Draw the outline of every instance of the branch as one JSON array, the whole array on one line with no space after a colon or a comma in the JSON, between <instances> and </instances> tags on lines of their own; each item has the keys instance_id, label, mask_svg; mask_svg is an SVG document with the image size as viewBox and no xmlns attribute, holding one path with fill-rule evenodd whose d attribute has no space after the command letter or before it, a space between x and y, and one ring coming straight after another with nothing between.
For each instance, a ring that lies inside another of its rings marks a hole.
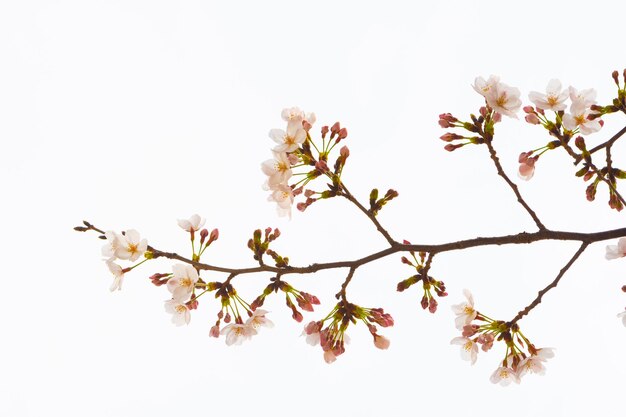
<instances>
[{"instance_id":1,"label":"branch","mask_svg":"<svg viewBox=\"0 0 626 417\"><path fill-rule=\"evenodd\" d=\"M551 289L556 287L561 279L568 270L585 250L590 243L584 241L577 251L564 267L560 271L554 280L547 286L542 290L538 292L538 295L532 303L518 313L508 324L509 328L527 314L538 305L540 304L543 296L545 294Z\"/></svg>"},{"instance_id":2,"label":"branch","mask_svg":"<svg viewBox=\"0 0 626 417\"><path fill-rule=\"evenodd\" d=\"M527 244L545 240L580 241L586 245L605 240L626 237L626 228L621 228L599 232L589 233L543 230L532 233L522 232L517 234L489 237L480 237L464 240L440 244L405 244L396 243L385 249L355 260L350 260L322 263L314 263L308 266L297 267L293 266L281 267L266 265L244 268L235 268L212 265L191 260L176 253L162 251L151 246L147 246L153 259L161 257L186 263L192 265L199 270L205 270L240 275L263 272L279 273L283 275L292 274L309 274L324 270L342 268L357 268L363 265L399 252L417 251L431 253L440 253L476 247L511 244ZM94 230L102 235L105 233L88 222L83 222L88 227L78 227L74 230L81 231Z\"/></svg>"},{"instance_id":3,"label":"branch","mask_svg":"<svg viewBox=\"0 0 626 417\"><path fill-rule=\"evenodd\" d=\"M349 191L343 183L341 183L341 187L343 191L341 195L357 206L373 223L377 229L383 236L391 246L398 244L390 235L384 227L380 223L373 213L362 205Z\"/></svg>"}]
</instances>

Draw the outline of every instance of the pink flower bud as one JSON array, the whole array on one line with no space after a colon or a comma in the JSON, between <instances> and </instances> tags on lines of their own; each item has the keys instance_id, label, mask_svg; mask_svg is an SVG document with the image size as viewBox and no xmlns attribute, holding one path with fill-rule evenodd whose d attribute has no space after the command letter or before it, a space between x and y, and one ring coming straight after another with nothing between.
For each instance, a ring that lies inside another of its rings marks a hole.
<instances>
[{"instance_id":1,"label":"pink flower bud","mask_svg":"<svg viewBox=\"0 0 626 417\"><path fill-rule=\"evenodd\" d=\"M312 127L312 126L308 121L304 120L302 121L303 129L308 132Z\"/></svg>"},{"instance_id":2,"label":"pink flower bud","mask_svg":"<svg viewBox=\"0 0 626 417\"><path fill-rule=\"evenodd\" d=\"M496 112L495 114L494 112L493 119L494 123L496 123L501 122L502 116L501 114Z\"/></svg>"},{"instance_id":3,"label":"pink flower bud","mask_svg":"<svg viewBox=\"0 0 626 417\"><path fill-rule=\"evenodd\" d=\"M339 141L346 138L348 134L348 132L346 128L344 127L339 130L338 137L337 141Z\"/></svg>"},{"instance_id":4,"label":"pink flower bud","mask_svg":"<svg viewBox=\"0 0 626 417\"><path fill-rule=\"evenodd\" d=\"M484 106L482 106L479 110L479 111L481 115L481 116L486 117L488 112L487 113L487 108Z\"/></svg>"},{"instance_id":5,"label":"pink flower bud","mask_svg":"<svg viewBox=\"0 0 626 417\"><path fill-rule=\"evenodd\" d=\"M307 205L307 204L303 202L298 202L296 206L297 210L304 212L308 206Z\"/></svg>"},{"instance_id":6,"label":"pink flower bud","mask_svg":"<svg viewBox=\"0 0 626 417\"><path fill-rule=\"evenodd\" d=\"M327 163L323 160L319 160L315 165L315 167L319 172L324 173L328 172L329 170Z\"/></svg>"},{"instance_id":7,"label":"pink flower bud","mask_svg":"<svg viewBox=\"0 0 626 417\"><path fill-rule=\"evenodd\" d=\"M429 307L429 303L428 299L426 295L424 295L420 303L422 308L425 309Z\"/></svg>"},{"instance_id":8,"label":"pink flower bud","mask_svg":"<svg viewBox=\"0 0 626 417\"><path fill-rule=\"evenodd\" d=\"M525 121L529 123L530 124L537 125L541 123L540 119L538 118L536 114L532 113L533 114L527 114L525 117Z\"/></svg>"},{"instance_id":9,"label":"pink flower bud","mask_svg":"<svg viewBox=\"0 0 626 417\"><path fill-rule=\"evenodd\" d=\"M331 126L330 130L333 135L334 135L338 134L341 128L340 126L340 122L336 122Z\"/></svg>"},{"instance_id":10,"label":"pink flower bud","mask_svg":"<svg viewBox=\"0 0 626 417\"><path fill-rule=\"evenodd\" d=\"M209 242L211 242L216 241L219 237L219 230L216 228L212 230L209 237Z\"/></svg>"},{"instance_id":11,"label":"pink flower bud","mask_svg":"<svg viewBox=\"0 0 626 417\"><path fill-rule=\"evenodd\" d=\"M465 337L470 337L474 335L478 331L479 327L478 325L473 324L469 324L464 326L463 327L462 332L462 336Z\"/></svg>"},{"instance_id":12,"label":"pink flower bud","mask_svg":"<svg viewBox=\"0 0 626 417\"><path fill-rule=\"evenodd\" d=\"M378 348L384 350L388 349L390 345L390 341L386 338L377 334L374 334L374 345Z\"/></svg>"},{"instance_id":13,"label":"pink flower bud","mask_svg":"<svg viewBox=\"0 0 626 417\"><path fill-rule=\"evenodd\" d=\"M294 310L292 316L293 319L300 323L303 319L303 315L299 312L300 311Z\"/></svg>"},{"instance_id":14,"label":"pink flower bud","mask_svg":"<svg viewBox=\"0 0 626 417\"><path fill-rule=\"evenodd\" d=\"M436 312L438 304L435 298L431 298L428 306L429 312L434 314Z\"/></svg>"},{"instance_id":15,"label":"pink flower bud","mask_svg":"<svg viewBox=\"0 0 626 417\"><path fill-rule=\"evenodd\" d=\"M312 190L308 189L304 191L304 196L308 198L313 196L314 194L315 196L315 192Z\"/></svg>"},{"instance_id":16,"label":"pink flower bud","mask_svg":"<svg viewBox=\"0 0 626 417\"><path fill-rule=\"evenodd\" d=\"M534 114L535 112L535 110L533 106L524 106L523 109L524 112L528 114Z\"/></svg>"},{"instance_id":17,"label":"pink flower bud","mask_svg":"<svg viewBox=\"0 0 626 417\"><path fill-rule=\"evenodd\" d=\"M201 239L200 244L202 245L206 239L206 238L208 235L208 230L206 229L202 229L200 233Z\"/></svg>"},{"instance_id":18,"label":"pink flower bud","mask_svg":"<svg viewBox=\"0 0 626 417\"><path fill-rule=\"evenodd\" d=\"M463 146L465 144L453 144L449 143L443 148L447 151L451 152Z\"/></svg>"},{"instance_id":19,"label":"pink flower bud","mask_svg":"<svg viewBox=\"0 0 626 417\"><path fill-rule=\"evenodd\" d=\"M347 146L343 146L340 150L340 155L345 159L347 159L348 158L350 154L349 150Z\"/></svg>"},{"instance_id":20,"label":"pink flower bud","mask_svg":"<svg viewBox=\"0 0 626 417\"><path fill-rule=\"evenodd\" d=\"M324 352L324 358L325 362L329 364L334 362L336 361L336 357L334 353L331 351L329 350Z\"/></svg>"},{"instance_id":21,"label":"pink flower bud","mask_svg":"<svg viewBox=\"0 0 626 417\"><path fill-rule=\"evenodd\" d=\"M325 137L329 130L329 127L328 126L324 126L321 128L321 132L322 138L326 138Z\"/></svg>"},{"instance_id":22,"label":"pink flower bud","mask_svg":"<svg viewBox=\"0 0 626 417\"><path fill-rule=\"evenodd\" d=\"M219 325L213 325L215 326L211 327L209 335L211 337L218 338L220 334L220 332Z\"/></svg>"}]
</instances>

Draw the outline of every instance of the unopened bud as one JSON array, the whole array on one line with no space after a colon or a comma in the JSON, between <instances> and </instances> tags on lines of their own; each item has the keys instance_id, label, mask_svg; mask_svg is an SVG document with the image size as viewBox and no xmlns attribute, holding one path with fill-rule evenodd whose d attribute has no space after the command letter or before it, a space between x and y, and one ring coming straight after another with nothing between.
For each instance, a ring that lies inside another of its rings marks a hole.
<instances>
[{"instance_id":1,"label":"unopened bud","mask_svg":"<svg viewBox=\"0 0 626 417\"><path fill-rule=\"evenodd\" d=\"M217 240L219 237L219 230L216 228L212 230L209 237L209 243L210 243Z\"/></svg>"},{"instance_id":2,"label":"unopened bud","mask_svg":"<svg viewBox=\"0 0 626 417\"><path fill-rule=\"evenodd\" d=\"M349 158L350 152L347 146L343 146L340 150L340 155L345 159Z\"/></svg>"},{"instance_id":3,"label":"unopened bud","mask_svg":"<svg viewBox=\"0 0 626 417\"><path fill-rule=\"evenodd\" d=\"M541 123L540 119L538 118L536 114L532 113L533 114L527 114L525 117L525 121L530 124L537 125Z\"/></svg>"},{"instance_id":4,"label":"unopened bud","mask_svg":"<svg viewBox=\"0 0 626 417\"><path fill-rule=\"evenodd\" d=\"M327 134L329 130L329 127L327 126L323 126L321 129L322 138L324 139Z\"/></svg>"}]
</instances>

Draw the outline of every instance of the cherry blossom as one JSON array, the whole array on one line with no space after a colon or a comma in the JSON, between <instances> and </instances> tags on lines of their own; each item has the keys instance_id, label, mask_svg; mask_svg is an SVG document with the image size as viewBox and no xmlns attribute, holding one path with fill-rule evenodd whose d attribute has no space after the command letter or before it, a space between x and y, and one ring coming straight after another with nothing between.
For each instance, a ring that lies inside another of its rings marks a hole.
<instances>
[{"instance_id":1,"label":"cherry blossom","mask_svg":"<svg viewBox=\"0 0 626 417\"><path fill-rule=\"evenodd\" d=\"M527 372L543 375L545 374L545 368L543 363L546 359L533 355L524 359L518 364L517 369L517 373L519 377L524 376Z\"/></svg>"},{"instance_id":2,"label":"cherry blossom","mask_svg":"<svg viewBox=\"0 0 626 417\"><path fill-rule=\"evenodd\" d=\"M281 116L283 120L289 123L300 124L305 119L305 115L303 111L298 107L292 107L290 108L286 108L281 111Z\"/></svg>"},{"instance_id":3,"label":"cherry blossom","mask_svg":"<svg viewBox=\"0 0 626 417\"><path fill-rule=\"evenodd\" d=\"M588 117L591 113L591 111L583 101L574 101L570 107L570 112L565 114L563 117L563 125L568 131L573 131L577 128L579 128L582 134L587 135L599 131L602 126L599 119L590 120Z\"/></svg>"},{"instance_id":4,"label":"cherry blossom","mask_svg":"<svg viewBox=\"0 0 626 417\"><path fill-rule=\"evenodd\" d=\"M490 77L485 81L483 77L476 77L473 86L472 84L473 89L484 97L485 97L495 85L499 83L499 77L494 75L490 75ZM440 117L441 119L441 114Z\"/></svg>"},{"instance_id":5,"label":"cherry blossom","mask_svg":"<svg viewBox=\"0 0 626 417\"><path fill-rule=\"evenodd\" d=\"M471 323L471 321L475 319L477 315L477 312L474 308L474 303L473 296L466 288L463 292L468 302L455 305L451 306L453 311L457 316L455 322L457 329L462 330L464 326Z\"/></svg>"},{"instance_id":6,"label":"cherry blossom","mask_svg":"<svg viewBox=\"0 0 626 417\"><path fill-rule=\"evenodd\" d=\"M617 245L606 245L606 252L605 259L610 260L615 259L626 256L626 238L620 238Z\"/></svg>"},{"instance_id":7,"label":"cherry blossom","mask_svg":"<svg viewBox=\"0 0 626 417\"><path fill-rule=\"evenodd\" d=\"M500 367L490 376L490 381L495 384L499 384L502 386L508 386L511 382L520 383L520 379L516 372L512 369L507 367Z\"/></svg>"},{"instance_id":8,"label":"cherry blossom","mask_svg":"<svg viewBox=\"0 0 626 417\"><path fill-rule=\"evenodd\" d=\"M626 310L617 315L617 317L621 317L623 325L626 327Z\"/></svg>"},{"instance_id":9,"label":"cherry blossom","mask_svg":"<svg viewBox=\"0 0 626 417\"><path fill-rule=\"evenodd\" d=\"M201 218L198 214L194 214L188 219L178 219L177 221L179 226L183 229L188 232L197 231L201 229L205 223L205 219Z\"/></svg>"},{"instance_id":10,"label":"cherry blossom","mask_svg":"<svg viewBox=\"0 0 626 417\"><path fill-rule=\"evenodd\" d=\"M561 111L566 109L566 105L565 102L570 95L568 90L562 90L561 82L557 79L553 79L549 81L546 90L546 94L533 91L529 93L529 98L536 106L538 108L545 110Z\"/></svg>"},{"instance_id":11,"label":"cherry blossom","mask_svg":"<svg viewBox=\"0 0 626 417\"><path fill-rule=\"evenodd\" d=\"M114 260L110 259L106 261L106 265L114 276L114 280L110 287L110 291L112 292L116 290L121 290L124 277L124 272L121 266L112 261Z\"/></svg>"},{"instance_id":12,"label":"cherry blossom","mask_svg":"<svg viewBox=\"0 0 626 417\"><path fill-rule=\"evenodd\" d=\"M225 341L228 346L235 345L241 345L244 340L249 340L253 336L257 334L257 331L252 326L245 324L235 323L231 323L222 329L220 333L222 335L226 335Z\"/></svg>"},{"instance_id":13,"label":"cherry blossom","mask_svg":"<svg viewBox=\"0 0 626 417\"><path fill-rule=\"evenodd\" d=\"M102 248L102 256L115 259L116 255L115 254L119 246L119 242L120 238L116 232L112 231L105 231L105 235L107 242Z\"/></svg>"},{"instance_id":14,"label":"cherry blossom","mask_svg":"<svg viewBox=\"0 0 626 417\"><path fill-rule=\"evenodd\" d=\"M535 164L539 157L540 156L530 157L533 152L522 152L520 155L518 160L520 164L518 171L519 178L528 181L533 177L535 169Z\"/></svg>"},{"instance_id":15,"label":"cherry blossom","mask_svg":"<svg viewBox=\"0 0 626 417\"><path fill-rule=\"evenodd\" d=\"M118 246L115 251L116 258L127 259L133 262L137 260L147 249L147 239L140 239L139 233L135 230L131 229L126 231L124 235L118 235L117 240Z\"/></svg>"},{"instance_id":16,"label":"cherry blossom","mask_svg":"<svg viewBox=\"0 0 626 417\"><path fill-rule=\"evenodd\" d=\"M245 324L252 327L253 329L257 329L262 326L270 328L274 327L274 323L265 317L268 311L261 309L256 309L248 319Z\"/></svg>"},{"instance_id":17,"label":"cherry blossom","mask_svg":"<svg viewBox=\"0 0 626 417\"><path fill-rule=\"evenodd\" d=\"M323 324L320 320L319 322L312 321L306 325L301 335L306 335L306 342L310 345L315 346L320 344L320 332Z\"/></svg>"},{"instance_id":18,"label":"cherry blossom","mask_svg":"<svg viewBox=\"0 0 626 417\"><path fill-rule=\"evenodd\" d=\"M274 152L293 152L297 150L301 144L305 142L307 136L306 132L301 125L297 125L289 123L287 127L287 131L280 129L274 129L270 130L269 135L278 145L273 148Z\"/></svg>"},{"instance_id":19,"label":"cherry blossom","mask_svg":"<svg viewBox=\"0 0 626 417\"><path fill-rule=\"evenodd\" d=\"M274 152L274 159L269 159L262 163L261 168L264 174L269 177L267 181L267 189L271 189L279 184L284 184L285 186L292 175L291 162L286 152Z\"/></svg>"},{"instance_id":20,"label":"cherry blossom","mask_svg":"<svg viewBox=\"0 0 626 417\"><path fill-rule=\"evenodd\" d=\"M167 287L172 294L173 299L183 302L188 300L193 290L195 285L199 278L198 274L195 268L188 264L177 264L172 266L173 277L168 280Z\"/></svg>"},{"instance_id":21,"label":"cherry blossom","mask_svg":"<svg viewBox=\"0 0 626 417\"><path fill-rule=\"evenodd\" d=\"M582 103L585 107L589 107L593 104L596 104L596 100L597 92L592 88L578 91L575 87L569 86L569 94L570 98L573 103Z\"/></svg>"},{"instance_id":22,"label":"cherry blossom","mask_svg":"<svg viewBox=\"0 0 626 417\"><path fill-rule=\"evenodd\" d=\"M294 197L293 190L288 186L284 184L278 184L273 190L272 194L268 197L268 201L273 201L277 203L277 209L280 216L284 216L287 215L291 218L291 207L294 201Z\"/></svg>"},{"instance_id":23,"label":"cherry blossom","mask_svg":"<svg viewBox=\"0 0 626 417\"><path fill-rule=\"evenodd\" d=\"M472 340L466 337L457 337L452 339L450 343L457 345L461 345L461 359L470 361L473 366L477 360L478 348L476 343Z\"/></svg>"},{"instance_id":24,"label":"cherry blossom","mask_svg":"<svg viewBox=\"0 0 626 417\"><path fill-rule=\"evenodd\" d=\"M518 112L521 107L522 103L519 97L520 93L519 89L507 85L503 83L496 83L495 85L491 86L485 94L485 98L490 107L494 109L497 113L508 116L513 118L517 118L516 112Z\"/></svg>"},{"instance_id":25,"label":"cherry blossom","mask_svg":"<svg viewBox=\"0 0 626 417\"><path fill-rule=\"evenodd\" d=\"M165 312L172 314L172 322L177 326L181 326L184 324L189 324L191 317L190 310L186 305L175 299L165 301Z\"/></svg>"},{"instance_id":26,"label":"cherry blossom","mask_svg":"<svg viewBox=\"0 0 626 417\"><path fill-rule=\"evenodd\" d=\"M325 350L323 356L326 363L330 364L336 361L337 358L335 354L332 350L327 350L326 352Z\"/></svg>"}]
</instances>

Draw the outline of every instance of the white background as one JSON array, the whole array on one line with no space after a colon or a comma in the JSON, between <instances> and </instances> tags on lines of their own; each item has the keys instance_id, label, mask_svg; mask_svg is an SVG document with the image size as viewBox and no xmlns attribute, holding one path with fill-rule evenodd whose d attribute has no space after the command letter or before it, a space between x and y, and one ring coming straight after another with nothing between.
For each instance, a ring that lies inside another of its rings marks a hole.
<instances>
[{"instance_id":1,"label":"white background","mask_svg":"<svg viewBox=\"0 0 626 417\"><path fill-rule=\"evenodd\" d=\"M526 104L529 90L543 90L551 77L580 88L596 87L600 103L608 103L615 93L610 71L624 68L623 19L626 7L618 2L444 2L422 6L409 2L324 2L4 1L0 3L0 152L2 287L2 339L0 343L0 414L4 416L267 415L402 415L623 416L626 330L615 316L626 305L624 260L604 261L605 243L591 246L553 292L519 325L536 345L557 348L544 377L527 376L520 386L498 387L487 380L505 352L498 344L472 368L448 342L457 335L449 305L461 301L463 287L473 290L479 310L499 319L510 319L549 283L578 247L572 242L482 248L438 255L431 273L446 282L450 293L434 316L420 309L418 289L396 294L395 284L412 273L394 256L360 268L348 290L349 300L367 307L383 307L396 318L396 327L382 331L393 342L388 352L375 349L365 327L351 328L348 351L331 366L323 362L321 349L306 345L281 298L274 296L265 304L276 326L235 349L207 336L219 306L207 296L187 327L175 328L162 308L168 291L151 285L146 276L171 267L163 260L130 273L121 292L109 293L111 277L102 260L97 236L71 231L84 218L105 229L137 229L156 247L188 255L188 239L175 220L200 212L222 235L203 260L225 266L253 266L245 244L255 227L279 226L284 234L274 245L297 265L357 258L386 247L366 217L342 200L322 202L288 220L277 217L262 188L261 162L270 157L269 128L282 128L281 108L296 105L318 114L316 129L339 120L349 129L350 158L343 179L363 202L372 187L397 189L401 195L378 216L395 238L428 244L536 229L493 168L484 147L468 147L451 154L444 151L436 116L445 111L464 117L478 109L482 100L469 86L477 75L499 74L504 82L519 87ZM583 185L563 151L542 156L534 179L519 186L548 228L588 232L624 226L624 216L608 209L606 189L600 189L596 203L585 202ZM549 140L541 128L506 118L497 128L495 144L509 173L515 178L517 155ZM347 271L336 270L311 276L289 276L292 285L317 295L323 303L306 321L325 316ZM234 281L242 297L254 299L270 276L241 276ZM599 143L624 126L624 116L615 115L588 142ZM617 167L624 167L624 145L613 148ZM204 274L207 280L224 280L224 275Z\"/></svg>"}]
</instances>

